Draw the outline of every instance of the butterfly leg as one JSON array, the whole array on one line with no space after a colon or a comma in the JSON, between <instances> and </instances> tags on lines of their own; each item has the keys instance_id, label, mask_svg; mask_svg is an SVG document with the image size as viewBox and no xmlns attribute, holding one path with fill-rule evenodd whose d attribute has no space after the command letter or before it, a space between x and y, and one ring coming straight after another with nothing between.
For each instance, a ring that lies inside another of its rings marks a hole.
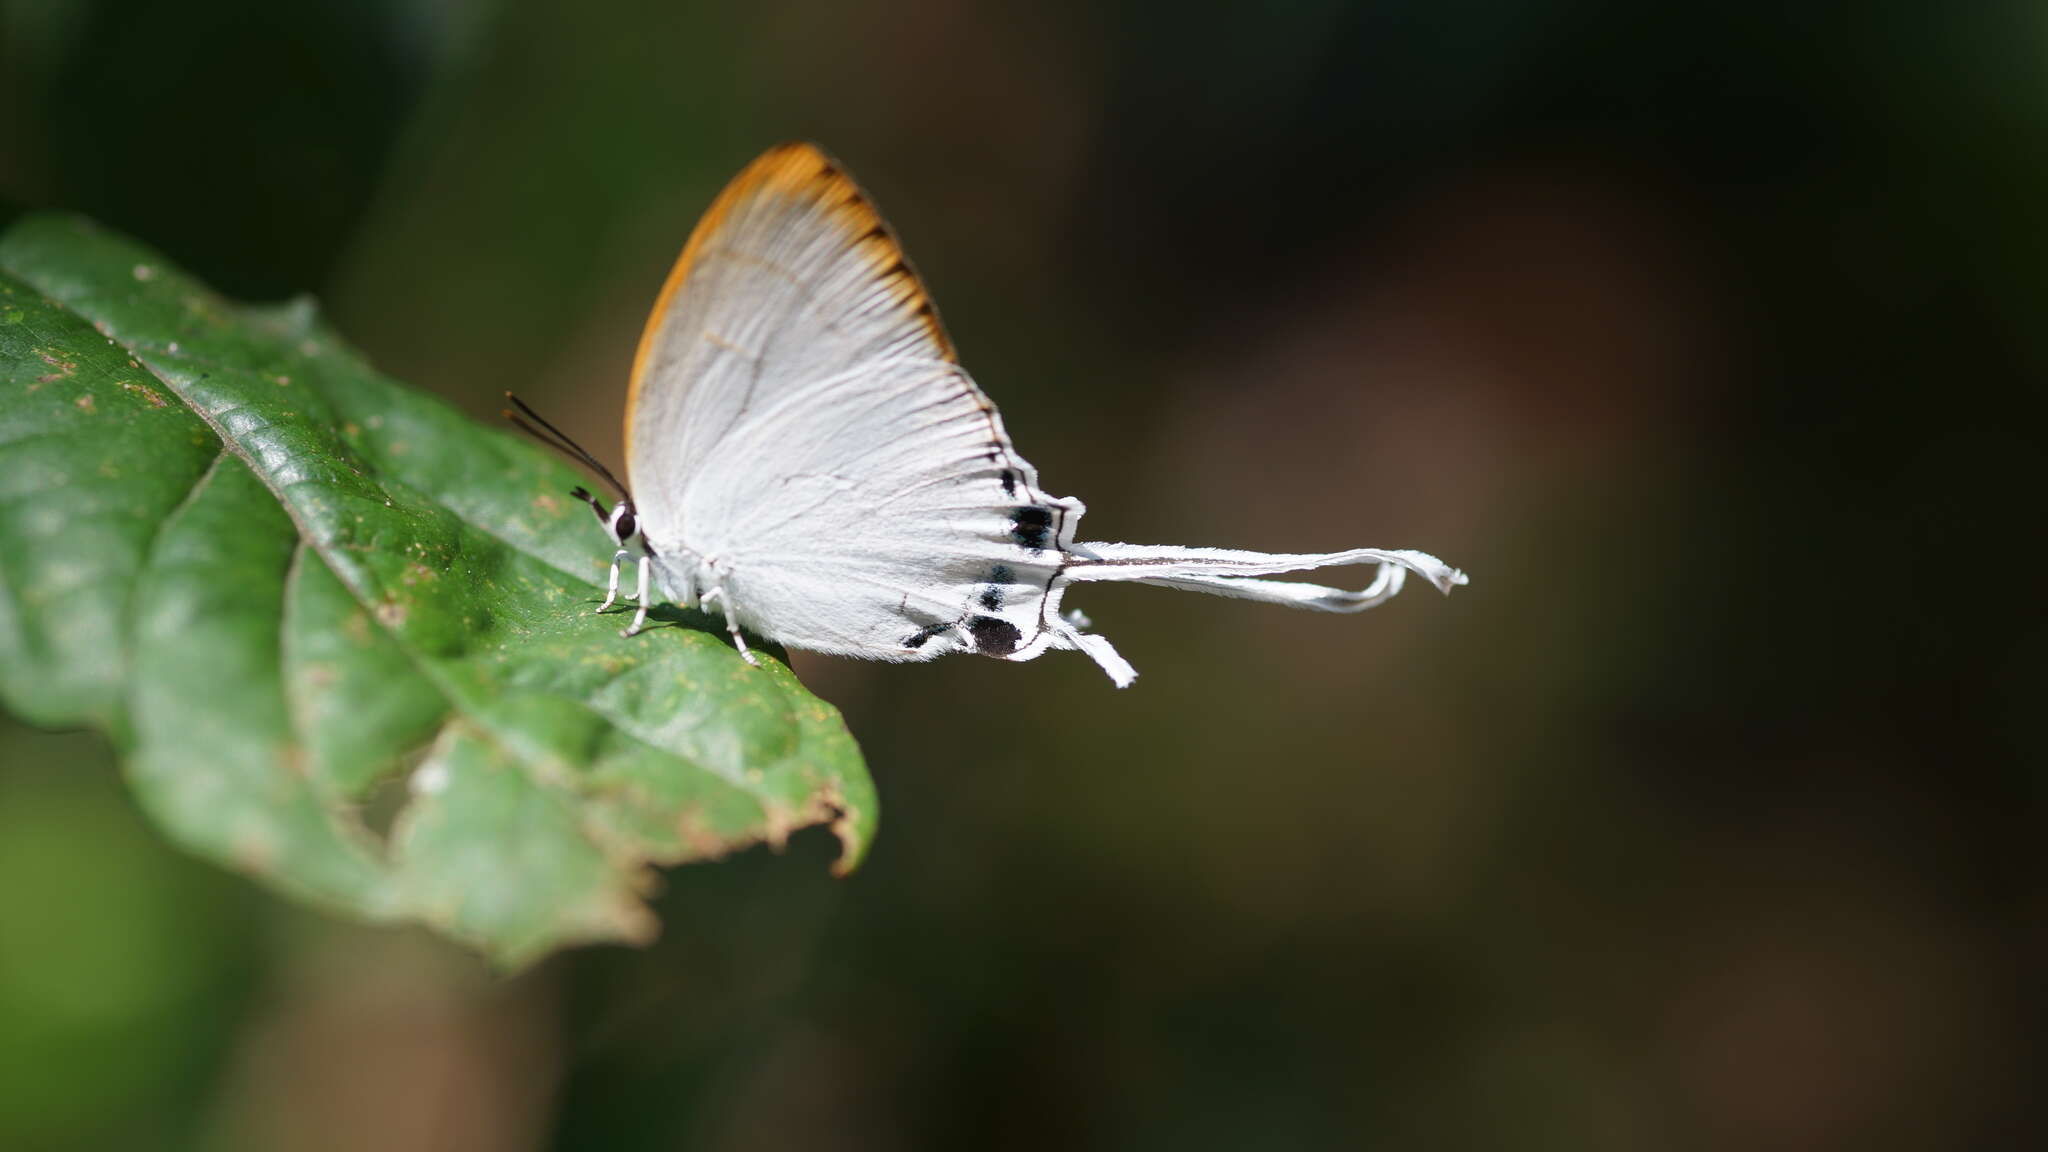
<instances>
[{"instance_id":1,"label":"butterfly leg","mask_svg":"<svg viewBox=\"0 0 2048 1152\"><path fill-rule=\"evenodd\" d=\"M638 587L634 597L638 604L638 609L630 626L620 634L624 637L631 637L644 630L649 606L648 578L650 561L648 556L642 554L638 563Z\"/></svg>"},{"instance_id":2,"label":"butterfly leg","mask_svg":"<svg viewBox=\"0 0 2048 1152\"><path fill-rule=\"evenodd\" d=\"M700 608L708 610L712 603L722 601L725 605L725 615L729 633L738 651L750 665L760 666L760 662L748 647L735 618L729 600L725 600L723 586L714 586L701 597Z\"/></svg>"},{"instance_id":3,"label":"butterfly leg","mask_svg":"<svg viewBox=\"0 0 2048 1152\"><path fill-rule=\"evenodd\" d=\"M620 561L629 556L629 550L622 548L615 552L611 565L607 596L596 612L601 614L611 607L618 595L620 567ZM644 564L643 566L643 594L644 592Z\"/></svg>"}]
</instances>

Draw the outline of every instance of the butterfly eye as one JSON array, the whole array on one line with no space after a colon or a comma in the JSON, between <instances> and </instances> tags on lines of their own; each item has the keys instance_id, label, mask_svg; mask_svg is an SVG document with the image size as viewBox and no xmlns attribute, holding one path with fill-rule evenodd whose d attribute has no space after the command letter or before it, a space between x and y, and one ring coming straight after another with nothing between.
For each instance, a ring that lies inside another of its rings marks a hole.
<instances>
[{"instance_id":1,"label":"butterfly eye","mask_svg":"<svg viewBox=\"0 0 2048 1152\"><path fill-rule=\"evenodd\" d=\"M614 525L614 534L621 544L633 538L637 530L636 518L630 509L621 509Z\"/></svg>"}]
</instances>

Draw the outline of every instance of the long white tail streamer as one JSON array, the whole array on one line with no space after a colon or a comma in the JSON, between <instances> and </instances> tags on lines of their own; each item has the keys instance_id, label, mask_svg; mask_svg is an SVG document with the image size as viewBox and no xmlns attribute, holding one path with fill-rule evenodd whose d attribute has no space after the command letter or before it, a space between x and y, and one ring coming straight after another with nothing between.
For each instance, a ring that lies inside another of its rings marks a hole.
<instances>
[{"instance_id":1,"label":"long white tail streamer","mask_svg":"<svg viewBox=\"0 0 2048 1152\"><path fill-rule=\"evenodd\" d=\"M1326 612L1359 612L1383 602L1401 591L1408 572L1414 571L1446 594L1454 587L1468 583L1468 576L1428 553L1412 550L1357 549L1328 554L1274 554L1228 549L1095 543L1077 545L1061 576L1065 581L1128 581ZM1132 682L1137 673L1103 637L1063 627L1057 629L1062 645L1087 653L1121 688ZM1375 579L1364 589L1353 591L1309 583L1261 579L1265 575L1368 563L1379 566Z\"/></svg>"}]
</instances>

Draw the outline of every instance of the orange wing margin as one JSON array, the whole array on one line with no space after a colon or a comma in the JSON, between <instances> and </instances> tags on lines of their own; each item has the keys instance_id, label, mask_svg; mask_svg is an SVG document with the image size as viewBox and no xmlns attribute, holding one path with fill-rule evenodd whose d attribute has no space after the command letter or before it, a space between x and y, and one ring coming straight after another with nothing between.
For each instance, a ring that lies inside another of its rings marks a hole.
<instances>
[{"instance_id":1,"label":"orange wing margin","mask_svg":"<svg viewBox=\"0 0 2048 1152\"><path fill-rule=\"evenodd\" d=\"M756 158L727 184L698 222L660 290L638 344L629 383L625 417L625 447L630 477L634 441L632 427L652 348L674 296L684 284L696 259L725 225L737 206L757 197L808 198L821 204L855 249L898 297L902 307L923 325L945 359L957 363L956 352L939 319L936 308L894 234L867 196L835 161L808 142L792 142L773 147Z\"/></svg>"}]
</instances>

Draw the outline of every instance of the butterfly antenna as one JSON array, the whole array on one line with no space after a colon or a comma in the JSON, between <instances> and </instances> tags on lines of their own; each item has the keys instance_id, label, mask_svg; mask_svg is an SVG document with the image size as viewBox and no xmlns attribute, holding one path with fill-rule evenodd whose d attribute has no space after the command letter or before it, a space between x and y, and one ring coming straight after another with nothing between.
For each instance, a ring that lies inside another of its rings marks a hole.
<instances>
[{"instance_id":1,"label":"butterfly antenna","mask_svg":"<svg viewBox=\"0 0 2048 1152\"><path fill-rule=\"evenodd\" d=\"M630 495L625 486L595 457L512 393L507 390L506 397L518 410L505 409L503 415L528 435L588 468L602 478L622 498L630 500Z\"/></svg>"}]
</instances>

